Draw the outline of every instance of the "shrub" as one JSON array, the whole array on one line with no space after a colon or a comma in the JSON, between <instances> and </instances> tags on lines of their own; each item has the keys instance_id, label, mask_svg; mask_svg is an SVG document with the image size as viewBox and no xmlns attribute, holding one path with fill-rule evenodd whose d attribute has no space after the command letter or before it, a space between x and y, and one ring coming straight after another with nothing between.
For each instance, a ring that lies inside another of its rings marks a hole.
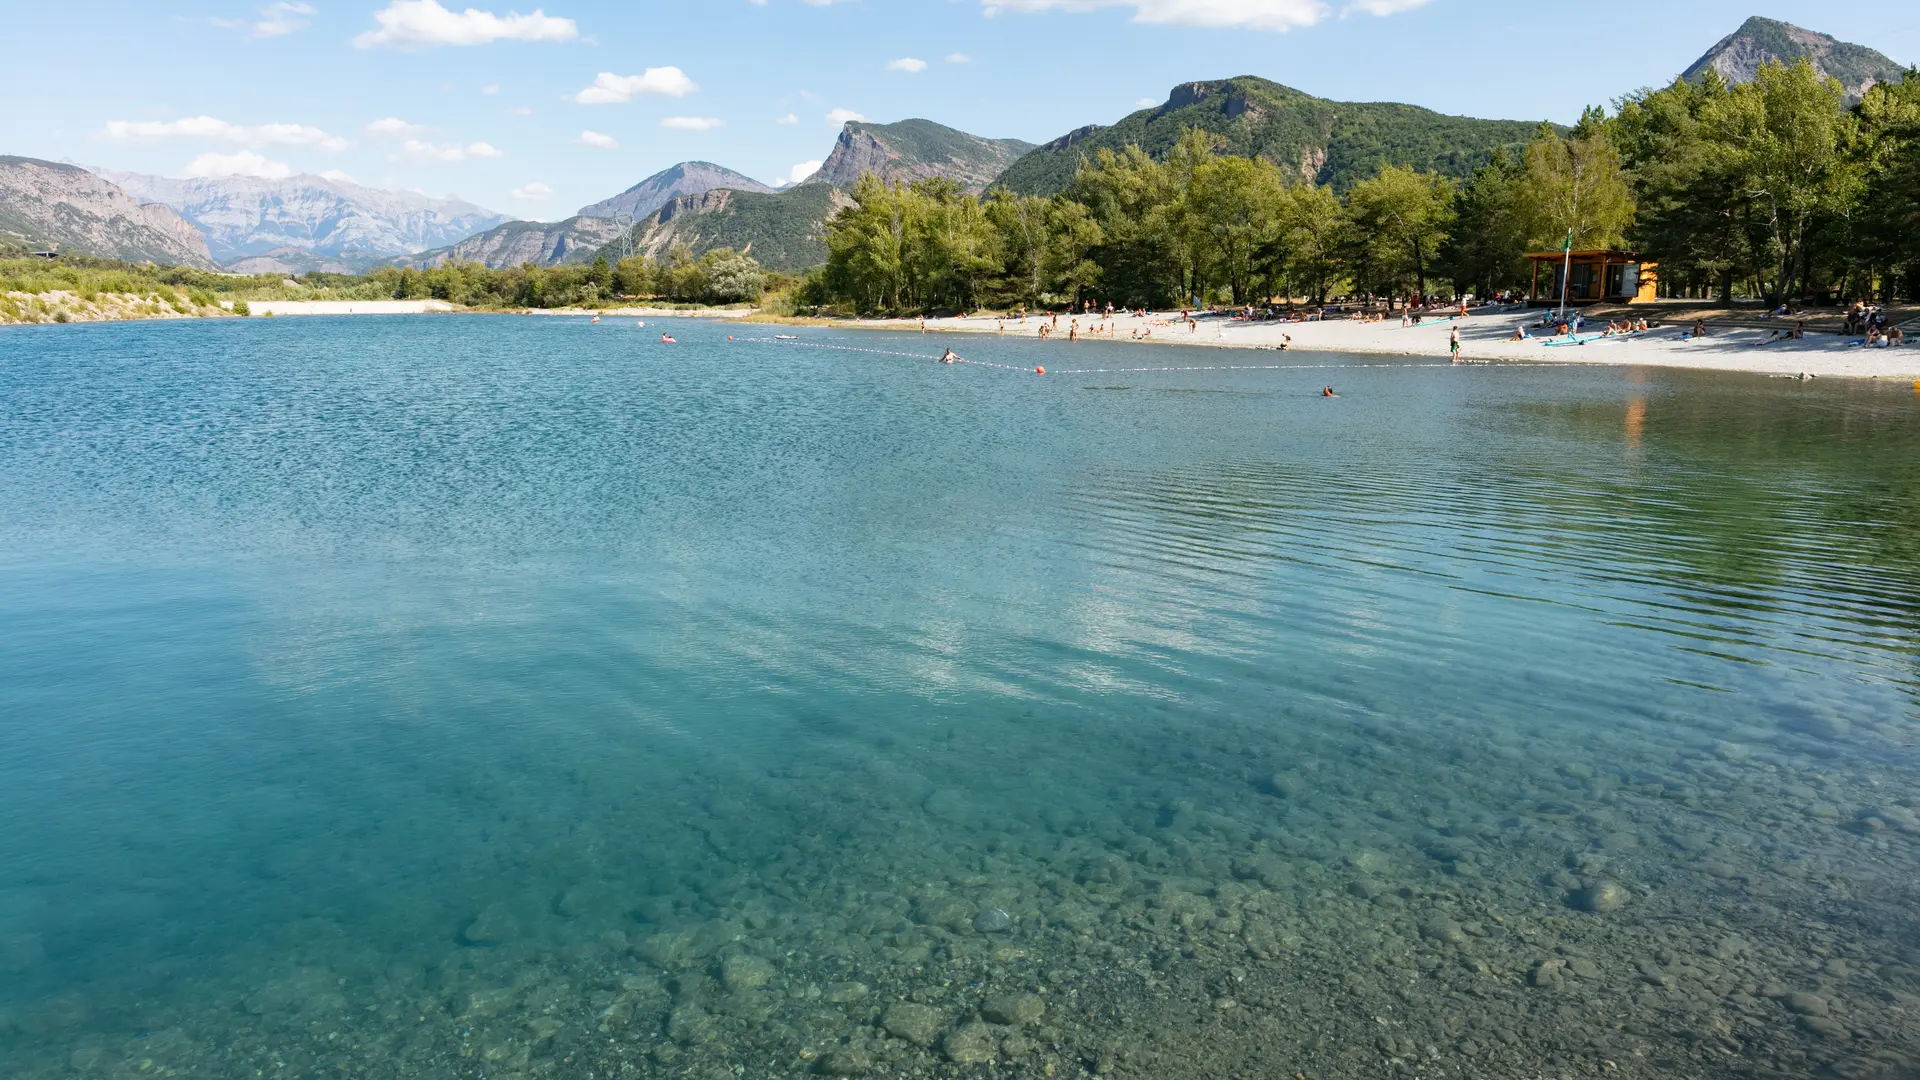
<instances>
[{"instance_id":1,"label":"shrub","mask_svg":"<svg viewBox=\"0 0 1920 1080\"><path fill-rule=\"evenodd\" d=\"M247 317L251 315L250 308L246 300L234 300L232 307L232 311L234 315L242 317Z\"/></svg>"}]
</instances>

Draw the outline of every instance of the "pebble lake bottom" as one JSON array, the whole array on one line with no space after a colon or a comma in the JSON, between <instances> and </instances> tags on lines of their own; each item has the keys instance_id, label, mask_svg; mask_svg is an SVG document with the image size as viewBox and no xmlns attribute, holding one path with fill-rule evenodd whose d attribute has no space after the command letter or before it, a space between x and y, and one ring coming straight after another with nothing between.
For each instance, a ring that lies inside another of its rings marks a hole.
<instances>
[{"instance_id":1,"label":"pebble lake bottom","mask_svg":"<svg viewBox=\"0 0 1920 1080\"><path fill-rule=\"evenodd\" d=\"M1920 402L1911 386L1619 368L1465 367L1239 352L1306 370L1037 376L887 355L731 341L742 327L676 323L677 347L625 321L409 316L86 325L0 331L0 1077L51 1078L934 1078L1920 1077L1920 648ZM1065 368L1222 363L1212 351L797 330L802 342Z\"/></svg>"}]
</instances>

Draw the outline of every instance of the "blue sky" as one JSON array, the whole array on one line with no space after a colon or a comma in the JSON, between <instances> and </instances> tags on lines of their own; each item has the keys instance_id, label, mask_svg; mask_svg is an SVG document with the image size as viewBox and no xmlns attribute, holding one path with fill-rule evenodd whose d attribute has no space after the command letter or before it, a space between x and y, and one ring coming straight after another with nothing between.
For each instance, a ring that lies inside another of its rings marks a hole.
<instances>
[{"instance_id":1,"label":"blue sky","mask_svg":"<svg viewBox=\"0 0 1920 1080\"><path fill-rule=\"evenodd\" d=\"M366 184L456 194L512 215L556 220L679 160L708 159L776 184L828 152L843 115L889 121L921 116L981 135L1044 141L1088 122L1111 122L1180 82L1252 73L1336 100L1401 100L1476 117L1565 120L1638 86L1663 83L1752 13L1774 17L1877 48L1904 64L1920 60L1920 26L1907 2L1777 3L1759 11L1743 0L1614 0L1600 19L1591 4L1488 4L1443 0L710 0L698 5L566 0L442 7L439 0L146 0L100 0L72 5L14 5L8 16L7 110L0 114L0 152L177 176L227 171L340 173Z\"/></svg>"}]
</instances>

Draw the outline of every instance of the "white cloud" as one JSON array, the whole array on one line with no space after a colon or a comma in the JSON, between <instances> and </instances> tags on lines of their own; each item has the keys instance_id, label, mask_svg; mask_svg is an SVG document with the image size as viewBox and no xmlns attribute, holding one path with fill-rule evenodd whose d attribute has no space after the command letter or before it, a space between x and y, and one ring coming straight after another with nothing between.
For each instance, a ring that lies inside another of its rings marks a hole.
<instances>
[{"instance_id":1,"label":"white cloud","mask_svg":"<svg viewBox=\"0 0 1920 1080\"><path fill-rule=\"evenodd\" d=\"M963 53L956 52L948 55L944 58L945 62L951 64L964 64L972 62L972 58L968 55Z\"/></svg>"},{"instance_id":2,"label":"white cloud","mask_svg":"<svg viewBox=\"0 0 1920 1080\"><path fill-rule=\"evenodd\" d=\"M523 106L515 107L507 110L508 115L517 116L525 116L532 115L533 111L531 107Z\"/></svg>"},{"instance_id":3,"label":"white cloud","mask_svg":"<svg viewBox=\"0 0 1920 1080\"><path fill-rule=\"evenodd\" d=\"M864 122L868 121L868 117L849 109L843 108L836 108L826 115L826 119L831 123L837 126L854 121Z\"/></svg>"},{"instance_id":4,"label":"white cloud","mask_svg":"<svg viewBox=\"0 0 1920 1080\"><path fill-rule=\"evenodd\" d=\"M1159 99L1148 97L1143 97L1136 100L1135 104L1139 107L1154 107L1164 103Z\"/></svg>"},{"instance_id":5,"label":"white cloud","mask_svg":"<svg viewBox=\"0 0 1920 1080\"><path fill-rule=\"evenodd\" d=\"M776 123L782 125L797 125L799 122L799 117L794 113L789 113L784 116L777 119Z\"/></svg>"},{"instance_id":6,"label":"white cloud","mask_svg":"<svg viewBox=\"0 0 1920 1080\"><path fill-rule=\"evenodd\" d=\"M417 163L436 162L458 162L473 158L496 158L504 156L502 152L485 142L476 142L463 146L456 144L434 144L414 139L406 139L393 159Z\"/></svg>"},{"instance_id":7,"label":"white cloud","mask_svg":"<svg viewBox=\"0 0 1920 1080\"><path fill-rule=\"evenodd\" d=\"M455 14L434 0L393 0L388 7L373 14L379 28L359 34L353 41L357 48L384 46L412 49L444 45L467 46L487 44L496 41L568 41L579 37L578 27L573 19L547 16L541 8L525 15L510 11L504 16L471 8Z\"/></svg>"},{"instance_id":8,"label":"white cloud","mask_svg":"<svg viewBox=\"0 0 1920 1080\"><path fill-rule=\"evenodd\" d=\"M547 199L553 194L552 190L547 184L537 181L511 189L509 193L511 198L522 201L539 201Z\"/></svg>"},{"instance_id":9,"label":"white cloud","mask_svg":"<svg viewBox=\"0 0 1920 1080\"><path fill-rule=\"evenodd\" d=\"M573 99L580 104L601 104L624 103L639 94L658 94L678 98L698 89L696 84L677 67L647 68L643 74L624 76L606 72L599 73L591 86L577 93Z\"/></svg>"},{"instance_id":10,"label":"white cloud","mask_svg":"<svg viewBox=\"0 0 1920 1080\"><path fill-rule=\"evenodd\" d=\"M928 65L924 60L911 57L904 57L889 62L886 66L887 70L911 73L918 73L924 71Z\"/></svg>"},{"instance_id":11,"label":"white cloud","mask_svg":"<svg viewBox=\"0 0 1920 1080\"><path fill-rule=\"evenodd\" d=\"M1424 6L1429 0L1354 0L1342 13L1343 17L1356 11L1379 16L1387 16L1412 10Z\"/></svg>"},{"instance_id":12,"label":"white cloud","mask_svg":"<svg viewBox=\"0 0 1920 1080\"><path fill-rule=\"evenodd\" d=\"M497 95L500 90L500 85L496 83L484 85L481 89L481 93L488 96Z\"/></svg>"},{"instance_id":13,"label":"white cloud","mask_svg":"<svg viewBox=\"0 0 1920 1080\"><path fill-rule=\"evenodd\" d=\"M407 122L399 118L389 116L374 121L366 125L364 129L365 134L374 138L401 138L419 134L426 130L423 126Z\"/></svg>"},{"instance_id":14,"label":"white cloud","mask_svg":"<svg viewBox=\"0 0 1920 1080\"><path fill-rule=\"evenodd\" d=\"M209 116L202 115L171 121L110 121L101 134L104 138L127 141L158 141L172 139L193 139L231 143L246 146L284 145L291 146L311 146L330 151L344 150L349 144L346 140L310 126L284 123L272 123L251 127L237 125Z\"/></svg>"},{"instance_id":15,"label":"white cloud","mask_svg":"<svg viewBox=\"0 0 1920 1080\"><path fill-rule=\"evenodd\" d=\"M798 163L790 169L784 181L787 185L796 184L804 180L820 169L824 162L817 160Z\"/></svg>"},{"instance_id":16,"label":"white cloud","mask_svg":"<svg viewBox=\"0 0 1920 1080\"><path fill-rule=\"evenodd\" d=\"M229 155L209 152L198 155L182 169L179 175L183 178L206 178L238 175L278 179L293 175L291 167L284 163L269 160L255 152L243 150Z\"/></svg>"},{"instance_id":17,"label":"white cloud","mask_svg":"<svg viewBox=\"0 0 1920 1080\"><path fill-rule=\"evenodd\" d=\"M262 19L254 24L253 31L257 37L276 37L291 34L310 25L309 17L317 13L313 7L298 0L279 0L259 8Z\"/></svg>"},{"instance_id":18,"label":"white cloud","mask_svg":"<svg viewBox=\"0 0 1920 1080\"><path fill-rule=\"evenodd\" d=\"M324 179L337 183L358 184L357 180L352 176L344 171L335 169L336 170L327 170L319 174Z\"/></svg>"},{"instance_id":19,"label":"white cloud","mask_svg":"<svg viewBox=\"0 0 1920 1080\"><path fill-rule=\"evenodd\" d=\"M1314 25L1330 15L1333 8L1323 0L981 0L986 15L993 16L1003 12L1030 13L1056 10L1082 13L1109 7L1132 8L1134 22L1163 25L1173 24L1215 28L1241 28L1282 31ZM1358 7L1383 15L1417 6L1425 0L1359 0Z\"/></svg>"},{"instance_id":20,"label":"white cloud","mask_svg":"<svg viewBox=\"0 0 1920 1080\"><path fill-rule=\"evenodd\" d=\"M576 139L580 144L591 147L610 150L619 148L617 141L611 136L590 130L583 130Z\"/></svg>"},{"instance_id":21,"label":"white cloud","mask_svg":"<svg viewBox=\"0 0 1920 1080\"><path fill-rule=\"evenodd\" d=\"M724 120L712 117L674 116L664 118L659 122L661 127L689 131L705 131L724 126Z\"/></svg>"}]
</instances>

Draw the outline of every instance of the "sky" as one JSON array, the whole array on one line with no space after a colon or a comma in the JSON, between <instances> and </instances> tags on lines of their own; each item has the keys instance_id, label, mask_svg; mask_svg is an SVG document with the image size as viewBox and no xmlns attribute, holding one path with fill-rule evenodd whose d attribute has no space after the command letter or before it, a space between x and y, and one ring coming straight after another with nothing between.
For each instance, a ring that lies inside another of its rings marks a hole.
<instances>
[{"instance_id":1,"label":"sky","mask_svg":"<svg viewBox=\"0 0 1920 1080\"><path fill-rule=\"evenodd\" d=\"M1600 20L1590 5L1483 4L1459 0L706 0L700 4L594 0L540 0L540 6L410 0L88 0L75 4L9 4L0 152L167 176L311 173L464 198L515 217L557 221L680 160L711 160L773 185L797 179L829 153L843 120L926 118L979 135L1043 142L1087 123L1107 123L1164 98L1176 83L1252 74L1335 100L1393 100L1485 118L1574 120L1583 108L1671 78L1750 15L1762 14L1876 48L1905 65L1920 61L1920 27L1907 0L1777 2L1757 10L1750 0L1613 0Z\"/></svg>"}]
</instances>

